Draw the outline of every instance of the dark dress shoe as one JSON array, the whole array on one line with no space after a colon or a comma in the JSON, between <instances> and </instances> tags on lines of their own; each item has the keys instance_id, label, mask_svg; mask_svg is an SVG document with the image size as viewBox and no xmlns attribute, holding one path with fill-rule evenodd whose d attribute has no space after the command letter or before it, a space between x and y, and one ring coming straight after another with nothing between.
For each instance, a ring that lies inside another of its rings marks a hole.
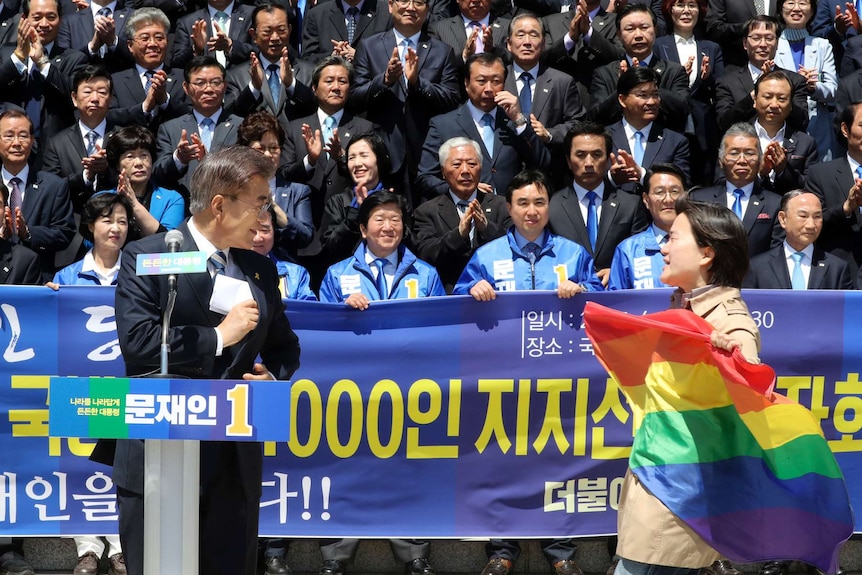
<instances>
[{"instance_id":1,"label":"dark dress shoe","mask_svg":"<svg viewBox=\"0 0 862 575\"><path fill-rule=\"evenodd\" d=\"M127 570L125 565L124 556L122 553L118 553L109 557L109 568L108 575L127 575Z\"/></svg>"},{"instance_id":2,"label":"dark dress shoe","mask_svg":"<svg viewBox=\"0 0 862 575\"><path fill-rule=\"evenodd\" d=\"M742 575L742 573L735 568L727 559L723 559L716 561L711 565L703 570L708 574L715 575Z\"/></svg>"},{"instance_id":3,"label":"dark dress shoe","mask_svg":"<svg viewBox=\"0 0 862 575\"><path fill-rule=\"evenodd\" d=\"M14 551L8 551L0 556L0 573L5 573L8 575L35 575L33 568L27 562L22 555Z\"/></svg>"},{"instance_id":4,"label":"dark dress shoe","mask_svg":"<svg viewBox=\"0 0 862 575\"><path fill-rule=\"evenodd\" d=\"M436 575L436 570L432 567L427 559L423 558L417 558L406 564L405 571L408 575Z\"/></svg>"},{"instance_id":5,"label":"dark dress shoe","mask_svg":"<svg viewBox=\"0 0 862 575\"><path fill-rule=\"evenodd\" d=\"M345 571L344 565L341 561L337 560L325 560L319 570L319 575L342 575Z\"/></svg>"},{"instance_id":6,"label":"dark dress shoe","mask_svg":"<svg viewBox=\"0 0 862 575\"><path fill-rule=\"evenodd\" d=\"M787 572L787 568L788 566L786 562L771 561L763 564L760 570L760 575L785 575Z\"/></svg>"},{"instance_id":7,"label":"dark dress shoe","mask_svg":"<svg viewBox=\"0 0 862 575\"><path fill-rule=\"evenodd\" d=\"M98 556L93 552L87 552L87 553L79 557L76 565L73 571L73 575L98 575Z\"/></svg>"},{"instance_id":8,"label":"dark dress shoe","mask_svg":"<svg viewBox=\"0 0 862 575\"><path fill-rule=\"evenodd\" d=\"M502 558L491 558L482 571L480 575L508 575L508 574L512 567L512 561Z\"/></svg>"},{"instance_id":9,"label":"dark dress shoe","mask_svg":"<svg viewBox=\"0 0 862 575\"><path fill-rule=\"evenodd\" d=\"M290 570L280 557L274 556L266 557L264 562L265 566L265 575L290 575Z\"/></svg>"},{"instance_id":10,"label":"dark dress shoe","mask_svg":"<svg viewBox=\"0 0 862 575\"><path fill-rule=\"evenodd\" d=\"M553 566L555 575L584 575L582 571L578 566L574 560L562 560L554 563Z\"/></svg>"}]
</instances>

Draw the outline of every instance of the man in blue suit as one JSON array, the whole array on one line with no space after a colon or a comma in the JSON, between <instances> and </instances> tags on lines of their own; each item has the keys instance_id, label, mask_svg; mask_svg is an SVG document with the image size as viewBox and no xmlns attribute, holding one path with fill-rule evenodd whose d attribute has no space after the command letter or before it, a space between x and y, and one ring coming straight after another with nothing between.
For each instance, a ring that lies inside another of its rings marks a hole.
<instances>
[{"instance_id":1,"label":"man in blue suit","mask_svg":"<svg viewBox=\"0 0 862 575\"><path fill-rule=\"evenodd\" d=\"M458 83L457 60L451 47L440 41L429 37L423 28L429 10L427 0L389 0L389 8L394 29L368 37L358 46L354 62L355 70L355 82L351 87L349 103L354 111L366 113L366 118L380 127L391 156L394 181L404 182L404 188L413 181L430 120L435 116L450 111L458 105L460 98Z\"/></svg>"},{"instance_id":2,"label":"man in blue suit","mask_svg":"<svg viewBox=\"0 0 862 575\"><path fill-rule=\"evenodd\" d=\"M438 153L441 144L453 137L464 136L481 144L483 153L481 182L478 189L486 192L502 194L512 178L525 167L548 170L551 163L550 153L535 131L528 118L522 113L518 96L503 89L507 71L501 58L493 54L483 53L474 55L467 60L465 84L469 100L454 111L431 119L430 125L423 149L416 186L424 197L430 198L446 193L449 187L441 175Z\"/></svg>"}]
</instances>

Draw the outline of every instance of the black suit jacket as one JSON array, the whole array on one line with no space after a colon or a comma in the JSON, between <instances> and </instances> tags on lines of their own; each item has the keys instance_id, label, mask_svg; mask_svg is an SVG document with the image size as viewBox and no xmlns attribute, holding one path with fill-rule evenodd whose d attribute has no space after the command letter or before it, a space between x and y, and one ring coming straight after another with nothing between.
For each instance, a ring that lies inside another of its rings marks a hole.
<instances>
[{"instance_id":1,"label":"black suit jacket","mask_svg":"<svg viewBox=\"0 0 862 575\"><path fill-rule=\"evenodd\" d=\"M79 213L84 204L95 191L116 188L116 179L110 170L98 175L89 186L84 182L82 160L87 154L83 135L77 122L73 125L64 130L46 142L42 158L42 169L65 179L68 185L70 195L74 210ZM106 136L111 130L110 123L106 128Z\"/></svg>"},{"instance_id":2,"label":"black suit jacket","mask_svg":"<svg viewBox=\"0 0 862 575\"><path fill-rule=\"evenodd\" d=\"M435 22L429 26L428 30L431 37L441 40L452 48L461 69L463 69L464 63L462 55L467 39L467 34L462 15L460 13L452 17ZM492 46L485 46L485 52L492 52L507 61L510 57L506 47L510 20L506 18L500 18L491 13L489 19L489 26L492 31Z\"/></svg>"},{"instance_id":3,"label":"black suit jacket","mask_svg":"<svg viewBox=\"0 0 862 575\"><path fill-rule=\"evenodd\" d=\"M743 282L743 288L766 289L793 289L783 244L751 259L749 270ZM825 252L819 248L814 248L807 289L840 289L844 290L855 289L849 264L841 258Z\"/></svg>"},{"instance_id":4,"label":"black suit jacket","mask_svg":"<svg viewBox=\"0 0 862 575\"><path fill-rule=\"evenodd\" d=\"M194 134L199 134L197 120L192 112L160 125L156 139L157 153L158 160L154 160L152 179L163 187L180 191L186 198L188 206L188 192L192 175L199 164L199 160L193 160L187 165L178 169L172 155L185 129L188 139ZM209 151L215 151L223 147L232 145L236 142L238 129L243 119L222 111L214 129Z\"/></svg>"},{"instance_id":5,"label":"black suit jacket","mask_svg":"<svg viewBox=\"0 0 862 575\"><path fill-rule=\"evenodd\" d=\"M818 162L818 152L816 142L813 137L804 132L787 127L783 145L786 151L787 165L784 171L776 176L774 181L762 180L763 187L780 195L793 190L802 188L809 168Z\"/></svg>"},{"instance_id":6,"label":"black suit jacket","mask_svg":"<svg viewBox=\"0 0 862 575\"><path fill-rule=\"evenodd\" d=\"M781 196L762 188L759 183L755 183L754 189L749 199L748 205L743 217L743 225L748 236L749 250L750 257L763 253L783 242L784 238L784 232L779 223L777 216L780 208ZM727 208L727 197L726 184L696 190L690 193L690 197L694 200L715 203Z\"/></svg>"},{"instance_id":7,"label":"black suit jacket","mask_svg":"<svg viewBox=\"0 0 862 575\"><path fill-rule=\"evenodd\" d=\"M681 134L664 128L661 124L653 123L647 137L643 158L642 167L647 170L655 163L669 163L674 164L683 171L690 182L691 177L689 166L689 149L688 140ZM618 122L606 128L612 137L614 149L622 149L632 154L622 122ZM638 185L634 183L627 183L619 187L624 191L631 193L639 193Z\"/></svg>"},{"instance_id":8,"label":"black suit jacket","mask_svg":"<svg viewBox=\"0 0 862 575\"><path fill-rule=\"evenodd\" d=\"M692 120L693 133L701 150L705 151L716 146L719 136L716 125L715 100L715 90L717 78L721 78L725 72L724 61L720 47L714 41L696 38L696 61L693 65L697 71L701 69L704 56L708 56L711 72L705 81L699 73L690 88L690 109ZM658 37L654 45L654 52L660 59L682 65L673 35Z\"/></svg>"},{"instance_id":9,"label":"black suit jacket","mask_svg":"<svg viewBox=\"0 0 862 575\"><path fill-rule=\"evenodd\" d=\"M308 152L302 133L302 124L308 124L312 131L323 130L316 112L309 115L290 122L286 136L279 173L285 180L304 183L312 187L312 213L315 226L319 227L325 205L331 197L339 194L352 185L350 177L339 172L337 159L320 157L310 172L306 171L303 161ZM353 136L373 132L374 125L363 118L344 112L337 128L342 149L346 149Z\"/></svg>"},{"instance_id":10,"label":"black suit jacket","mask_svg":"<svg viewBox=\"0 0 862 575\"><path fill-rule=\"evenodd\" d=\"M368 120L380 126L391 156L393 172L399 172L405 164L411 168L418 163L431 118L454 109L458 105L460 98L456 57L449 45L421 34L417 47L419 79L416 86L407 87L403 81L396 82L391 86L386 86L382 80L395 45L395 34L391 30L367 38L358 47L354 61L355 77L348 102L349 109L358 113L365 112Z\"/></svg>"},{"instance_id":11,"label":"black suit jacket","mask_svg":"<svg viewBox=\"0 0 862 575\"><path fill-rule=\"evenodd\" d=\"M751 95L754 89L754 84L746 62L745 66L728 71L716 84L716 109L719 131L724 132L733 124L739 122L748 122L756 116ZM804 77L794 72L782 69L791 81L793 88L793 103L787 123L796 128L805 131L809 122L806 83Z\"/></svg>"},{"instance_id":12,"label":"black suit jacket","mask_svg":"<svg viewBox=\"0 0 862 575\"><path fill-rule=\"evenodd\" d=\"M442 177L439 160L439 147L452 137L466 137L479 143L482 150L482 160L481 181L492 185L496 193L503 194L512 178L525 167L549 170L551 163L551 155L547 148L541 141L528 123L521 134L517 135L514 124L500 107L496 108L493 158L489 154L466 103L455 110L431 119L427 137L423 146L416 186L423 197L430 198L448 192L448 185Z\"/></svg>"},{"instance_id":13,"label":"black suit jacket","mask_svg":"<svg viewBox=\"0 0 862 575\"><path fill-rule=\"evenodd\" d=\"M21 245L0 239L0 285L39 285L43 284L39 257L33 251Z\"/></svg>"},{"instance_id":14,"label":"black suit jacket","mask_svg":"<svg viewBox=\"0 0 862 575\"><path fill-rule=\"evenodd\" d=\"M862 100L862 70L858 70L843 76L839 79L838 86L835 97L836 119L836 124L839 123L843 109L852 103ZM855 36L861 39L862 36Z\"/></svg>"},{"instance_id":15,"label":"black suit jacket","mask_svg":"<svg viewBox=\"0 0 862 575\"><path fill-rule=\"evenodd\" d=\"M414 244L416 253L419 258L435 266L447 292L451 293L458 279L477 248L505 234L511 223L504 197L478 191L477 196L488 222L484 231L475 231L472 239L462 237L458 230L460 219L458 209L448 192L422 204L414 211Z\"/></svg>"},{"instance_id":16,"label":"black suit jacket","mask_svg":"<svg viewBox=\"0 0 862 575\"><path fill-rule=\"evenodd\" d=\"M55 254L68 247L76 231L72 205L67 184L65 180L43 171L37 171L31 166L24 194L22 212L31 236L29 240L21 240L23 245L36 252L40 259L43 281L49 281L56 270L55 263Z\"/></svg>"},{"instance_id":17,"label":"black suit jacket","mask_svg":"<svg viewBox=\"0 0 862 575\"><path fill-rule=\"evenodd\" d=\"M249 29L252 25L251 17L254 7L234 1L233 9L230 15L230 23L228 35L232 41L230 53L226 55L226 63L228 67L240 63L248 61L250 53L253 47L249 33ZM170 60L171 66L182 70L194 56L191 34L194 23L200 19L206 21L206 29L208 38L212 37L213 26L208 6L180 18L177 23ZM205 55L210 55L215 57L215 53L205 49Z\"/></svg>"},{"instance_id":18,"label":"black suit jacket","mask_svg":"<svg viewBox=\"0 0 862 575\"><path fill-rule=\"evenodd\" d=\"M845 156L829 162L815 164L809 169L804 188L820 197L823 210L823 229L816 245L828 252L839 256L859 267L862 262L862 214L857 210L848 217L844 216L843 205L854 182L854 175Z\"/></svg>"},{"instance_id":19,"label":"black suit jacket","mask_svg":"<svg viewBox=\"0 0 862 575\"><path fill-rule=\"evenodd\" d=\"M126 21L135 11L131 8L121 8L118 2L118 7L113 13L113 17L117 39L116 47L108 47L103 58L98 54L93 55L89 53L88 45L93 38L95 29L92 10L88 8L71 14L64 14L56 42L63 50L72 49L77 50L83 53L91 63L100 63L105 65L110 72L119 71L133 64L133 60L127 45Z\"/></svg>"},{"instance_id":20,"label":"black suit jacket","mask_svg":"<svg viewBox=\"0 0 862 575\"><path fill-rule=\"evenodd\" d=\"M658 121L669 128L680 133L684 132L689 112L688 100L689 96L688 77L684 69L678 64L666 62L654 56L650 60L649 67L653 69L659 77L659 88L661 99ZM617 83L619 76L619 61L614 61L595 70L591 86L592 104L587 113L587 117L605 125L613 124L622 118L622 111L618 100Z\"/></svg>"},{"instance_id":21,"label":"black suit jacket","mask_svg":"<svg viewBox=\"0 0 862 575\"><path fill-rule=\"evenodd\" d=\"M348 41L346 18L341 1L329 1L320 3L307 11L302 30L302 59L306 60L314 66L321 60L332 53L332 41ZM391 28L391 19L388 9L388 3L383 0L365 0L356 24L352 46L356 48L367 38Z\"/></svg>"},{"instance_id":22,"label":"black suit jacket","mask_svg":"<svg viewBox=\"0 0 862 575\"><path fill-rule=\"evenodd\" d=\"M232 248L229 254L228 275L245 279L258 306L260 314L257 326L236 345L225 348L220 356L215 356L217 339L215 329L224 317L209 310L213 282L208 273L185 274L178 278L177 298L169 331L170 371L196 378L241 379L243 373L250 372L258 355L274 377L283 380L289 379L299 365L299 343L285 315L274 265L264 257L247 250ZM127 375L134 376L152 372L159 368L162 312L166 304L168 289L166 276L138 276L135 272L136 255L164 248L164 234L156 234L127 245L124 251L116 294L117 327ZM231 510L243 504L252 521L257 516L262 468L261 444L250 442L201 442L201 499L232 500ZM119 440L116 445L113 479L117 486L138 494L143 492L144 442L140 440ZM230 533L231 528L211 521L201 523L201 536L214 543L237 546L242 567L214 569L206 572L243 573L249 560L243 557L247 540L224 541L224 533ZM187 222L177 227L185 235L181 250L198 250L191 237ZM235 477L232 484L241 486L225 492L225 476Z\"/></svg>"},{"instance_id":23,"label":"black suit jacket","mask_svg":"<svg viewBox=\"0 0 862 575\"><path fill-rule=\"evenodd\" d=\"M757 15L755 10L754 3L750 0L709 0L705 19L707 37L720 45L726 66L744 66L747 62L747 55L742 46L742 40L745 33L744 26L747 21Z\"/></svg>"},{"instance_id":24,"label":"black suit jacket","mask_svg":"<svg viewBox=\"0 0 862 575\"><path fill-rule=\"evenodd\" d=\"M532 113L545 127L552 134L551 146L562 146L566 134L576 121L581 120L585 117L586 111L582 105L577 85L572 77L557 70L540 65L533 92ZM504 89L517 96L519 92L517 88L514 67L509 65Z\"/></svg>"},{"instance_id":25,"label":"black suit jacket","mask_svg":"<svg viewBox=\"0 0 862 575\"><path fill-rule=\"evenodd\" d=\"M138 123L143 114L142 104L146 97L143 85L137 73L137 67L132 67L112 74L112 91L111 112L113 121L117 126L122 127ZM164 71L168 74L167 89L170 98L164 109L160 109L146 125L151 131L155 132L160 124L189 112L191 108L182 86L184 81L182 69L172 69L165 67Z\"/></svg>"},{"instance_id":26,"label":"black suit jacket","mask_svg":"<svg viewBox=\"0 0 862 575\"><path fill-rule=\"evenodd\" d=\"M585 220L582 216L577 194L571 186L558 191L551 197L549 225L552 232L581 244L593 257L596 270L610 268L616 246L623 240L645 229L649 224L649 218L640 197L620 191L612 184L606 181L602 201L597 238L596 249L591 246Z\"/></svg>"}]
</instances>

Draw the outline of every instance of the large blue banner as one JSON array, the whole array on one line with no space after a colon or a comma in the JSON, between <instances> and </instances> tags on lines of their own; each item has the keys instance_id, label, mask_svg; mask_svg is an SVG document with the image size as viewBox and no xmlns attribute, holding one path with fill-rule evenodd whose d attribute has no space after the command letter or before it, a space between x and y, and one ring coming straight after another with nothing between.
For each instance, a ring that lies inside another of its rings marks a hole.
<instances>
[{"instance_id":1,"label":"large blue banner","mask_svg":"<svg viewBox=\"0 0 862 575\"><path fill-rule=\"evenodd\" d=\"M302 342L301 366L291 385L291 401L281 406L292 432L290 442L266 444L260 531L262 535L400 537L535 537L600 535L615 532L617 506L632 435L632 413L595 358L581 324L582 309L588 299L637 315L666 309L669 290L591 294L566 301L544 292L502 294L493 302L479 303L466 296L395 302L376 302L364 313L339 305L289 301L287 313ZM0 442L0 534L47 535L115 532L116 509L109 468L87 461L93 440L47 437L48 375L124 375L116 339L112 289L64 287L59 292L37 287L0 287ZM862 311L862 294L835 292L807 293L763 291L744 294L763 336L762 359L777 369L777 389L813 409L847 477L856 477L862 465L862 387L858 377L862 347L857 319ZM849 484L854 503L862 499L862 487Z\"/></svg>"}]
</instances>

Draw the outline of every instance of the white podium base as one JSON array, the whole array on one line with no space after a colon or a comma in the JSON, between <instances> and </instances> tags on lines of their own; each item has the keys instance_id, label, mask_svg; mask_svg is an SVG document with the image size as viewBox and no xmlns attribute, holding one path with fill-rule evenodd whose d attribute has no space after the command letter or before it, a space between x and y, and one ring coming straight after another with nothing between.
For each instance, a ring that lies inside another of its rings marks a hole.
<instances>
[{"instance_id":1,"label":"white podium base","mask_svg":"<svg viewBox=\"0 0 862 575\"><path fill-rule=\"evenodd\" d=\"M199 575L199 503L200 441L182 440L146 440L145 445L144 512L144 573L164 575Z\"/></svg>"}]
</instances>

